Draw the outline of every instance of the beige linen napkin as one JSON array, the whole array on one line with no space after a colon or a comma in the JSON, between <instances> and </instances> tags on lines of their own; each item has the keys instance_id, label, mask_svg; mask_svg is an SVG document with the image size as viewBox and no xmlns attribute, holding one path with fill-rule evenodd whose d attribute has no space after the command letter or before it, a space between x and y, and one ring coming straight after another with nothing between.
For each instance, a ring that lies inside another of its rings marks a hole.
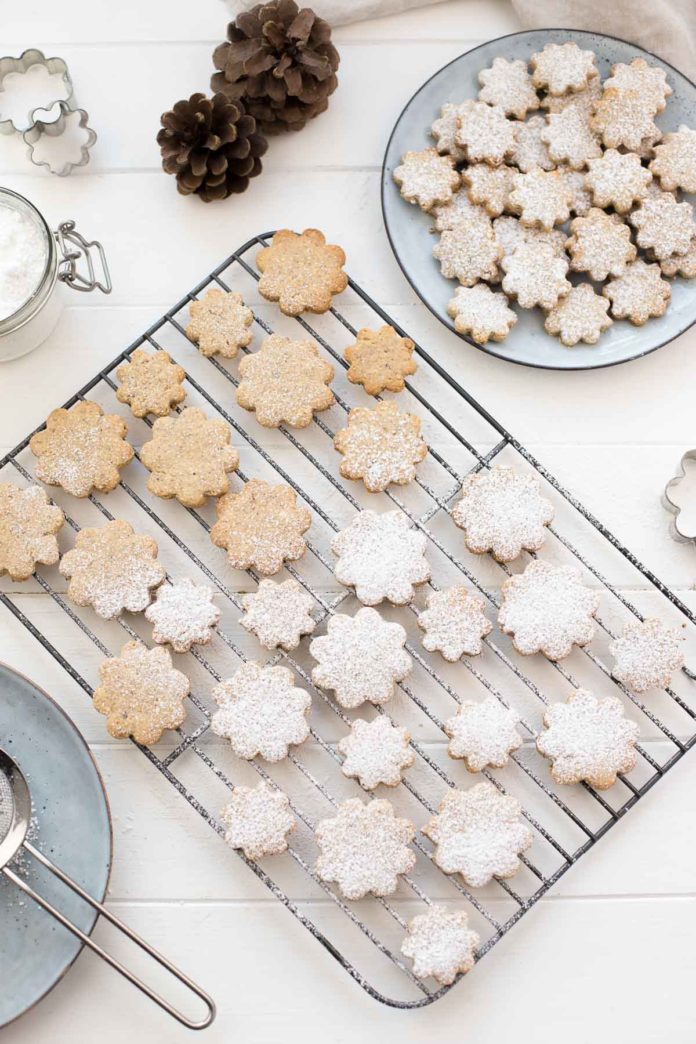
<instances>
[{"instance_id":1,"label":"beige linen napkin","mask_svg":"<svg viewBox=\"0 0 696 1044\"><path fill-rule=\"evenodd\" d=\"M429 6L443 0L296 0L299 6L310 6L317 15L325 19L333 26L399 13L411 8ZM225 0L232 16L233 16L256 5L260 0Z\"/></svg>"}]
</instances>

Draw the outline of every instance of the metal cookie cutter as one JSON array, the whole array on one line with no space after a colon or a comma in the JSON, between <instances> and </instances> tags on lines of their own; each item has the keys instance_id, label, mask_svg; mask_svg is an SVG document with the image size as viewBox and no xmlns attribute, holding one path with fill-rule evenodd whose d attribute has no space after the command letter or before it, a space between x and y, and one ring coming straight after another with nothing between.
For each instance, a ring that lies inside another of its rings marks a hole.
<instances>
[{"instance_id":1,"label":"metal cookie cutter","mask_svg":"<svg viewBox=\"0 0 696 1044\"><path fill-rule=\"evenodd\" d=\"M35 48L25 50L18 58L10 56L0 58L0 133L11 134L15 132L23 133L34 125L33 112L27 111L23 124L19 125L14 123L12 117L3 116L2 105L2 94L5 93L4 80L12 74L26 75L33 67L43 67L50 76L59 75L65 87L65 98L48 97L44 101L42 108L49 109L59 100L69 102L73 95L73 84L65 61L59 57L46 58L43 52Z\"/></svg>"},{"instance_id":2,"label":"metal cookie cutter","mask_svg":"<svg viewBox=\"0 0 696 1044\"><path fill-rule=\"evenodd\" d=\"M662 502L665 508L671 513L673 517L670 523L670 533L675 540L688 543L696 543L696 500L691 510L687 510L683 503L679 503L675 498L675 492L687 477L687 469L690 461L696 469L696 449L691 449L682 454L677 473L667 484L663 493Z\"/></svg>"}]
</instances>

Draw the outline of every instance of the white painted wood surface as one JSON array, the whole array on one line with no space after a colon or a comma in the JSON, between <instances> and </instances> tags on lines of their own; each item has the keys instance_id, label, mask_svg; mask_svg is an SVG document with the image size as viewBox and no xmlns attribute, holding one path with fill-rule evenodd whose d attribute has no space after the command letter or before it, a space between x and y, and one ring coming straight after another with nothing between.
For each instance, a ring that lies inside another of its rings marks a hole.
<instances>
[{"instance_id":1,"label":"white painted wood surface","mask_svg":"<svg viewBox=\"0 0 696 1044\"><path fill-rule=\"evenodd\" d=\"M79 103L87 108L100 139L89 168L63 180L31 169L18 142L0 138L0 182L32 198L52 223L73 216L86 234L104 240L116 285L110 299L74 298L53 338L32 356L1 367L0 451L10 447L240 242L258 231L279 226L319 226L346 248L351 273L427 346L447 361L468 387L652 568L691 601L696 561L693 550L671 542L659 494L683 450L695 441L693 400L696 336L693 332L648 358L610 371L565 375L520 369L487 357L452 337L417 303L392 259L381 224L378 193L379 167L388 130L414 88L441 65L478 42L519 28L505 0L455 0L430 9L339 30L342 84L327 113L298 137L272 142L264 174L243 197L207 207L180 197L159 169L155 138L159 113L179 97L207 86L210 49L224 35L225 9L218 0L70 1L25 0L3 18L3 53L39 46L68 59ZM317 946L134 748L105 740L102 724L78 689L67 685L54 662L7 613L0 615L0 657L30 675L59 699L88 737L103 771L114 811L115 861L111 898L114 908L201 981L219 1001L219 1019L205 1040L238 1042L467 1039L483 1043L522 1039L546 1042L693 1040L694 933L696 929L696 835L692 805L696 764L689 756L484 960L469 979L432 1008L409 1014L378 1007ZM2 1036L5 1044L141 1041L176 1042L187 1037L86 955L46 1001Z\"/></svg>"}]
</instances>

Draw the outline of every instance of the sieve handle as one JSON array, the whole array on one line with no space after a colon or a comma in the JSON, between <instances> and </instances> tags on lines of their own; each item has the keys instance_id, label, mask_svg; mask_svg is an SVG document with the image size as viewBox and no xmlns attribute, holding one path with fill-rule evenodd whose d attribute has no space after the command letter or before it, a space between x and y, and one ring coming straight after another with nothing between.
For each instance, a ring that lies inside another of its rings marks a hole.
<instances>
[{"instance_id":1,"label":"sieve handle","mask_svg":"<svg viewBox=\"0 0 696 1044\"><path fill-rule=\"evenodd\" d=\"M201 1000L207 1008L207 1015L201 1021L192 1021L152 989L74 924L7 866L1 870L12 882L74 935L86 946L175 1019L189 1029L198 1030L208 1027L214 1019L216 1011L214 1001L187 976L94 898L29 842L25 841L23 846L34 858L124 935L152 958Z\"/></svg>"}]
</instances>

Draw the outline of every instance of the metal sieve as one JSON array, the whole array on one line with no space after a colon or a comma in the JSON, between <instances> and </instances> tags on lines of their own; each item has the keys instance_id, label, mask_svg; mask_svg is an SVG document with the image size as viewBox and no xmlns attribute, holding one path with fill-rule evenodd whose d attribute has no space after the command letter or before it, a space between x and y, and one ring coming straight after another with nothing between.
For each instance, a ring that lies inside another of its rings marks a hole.
<instances>
[{"instance_id":1,"label":"metal sieve","mask_svg":"<svg viewBox=\"0 0 696 1044\"><path fill-rule=\"evenodd\" d=\"M199 1030L210 1026L215 1016L215 1005L211 998L189 978L96 900L68 875L50 860L27 839L32 813L31 795L26 781L18 765L5 751L0 748L0 872L90 949L165 1011L187 1028ZM201 1020L191 1020L145 983L119 961L95 942L36 891L9 865L20 850L24 851L51 873L119 931L165 969L204 1003L208 1014Z\"/></svg>"}]
</instances>

